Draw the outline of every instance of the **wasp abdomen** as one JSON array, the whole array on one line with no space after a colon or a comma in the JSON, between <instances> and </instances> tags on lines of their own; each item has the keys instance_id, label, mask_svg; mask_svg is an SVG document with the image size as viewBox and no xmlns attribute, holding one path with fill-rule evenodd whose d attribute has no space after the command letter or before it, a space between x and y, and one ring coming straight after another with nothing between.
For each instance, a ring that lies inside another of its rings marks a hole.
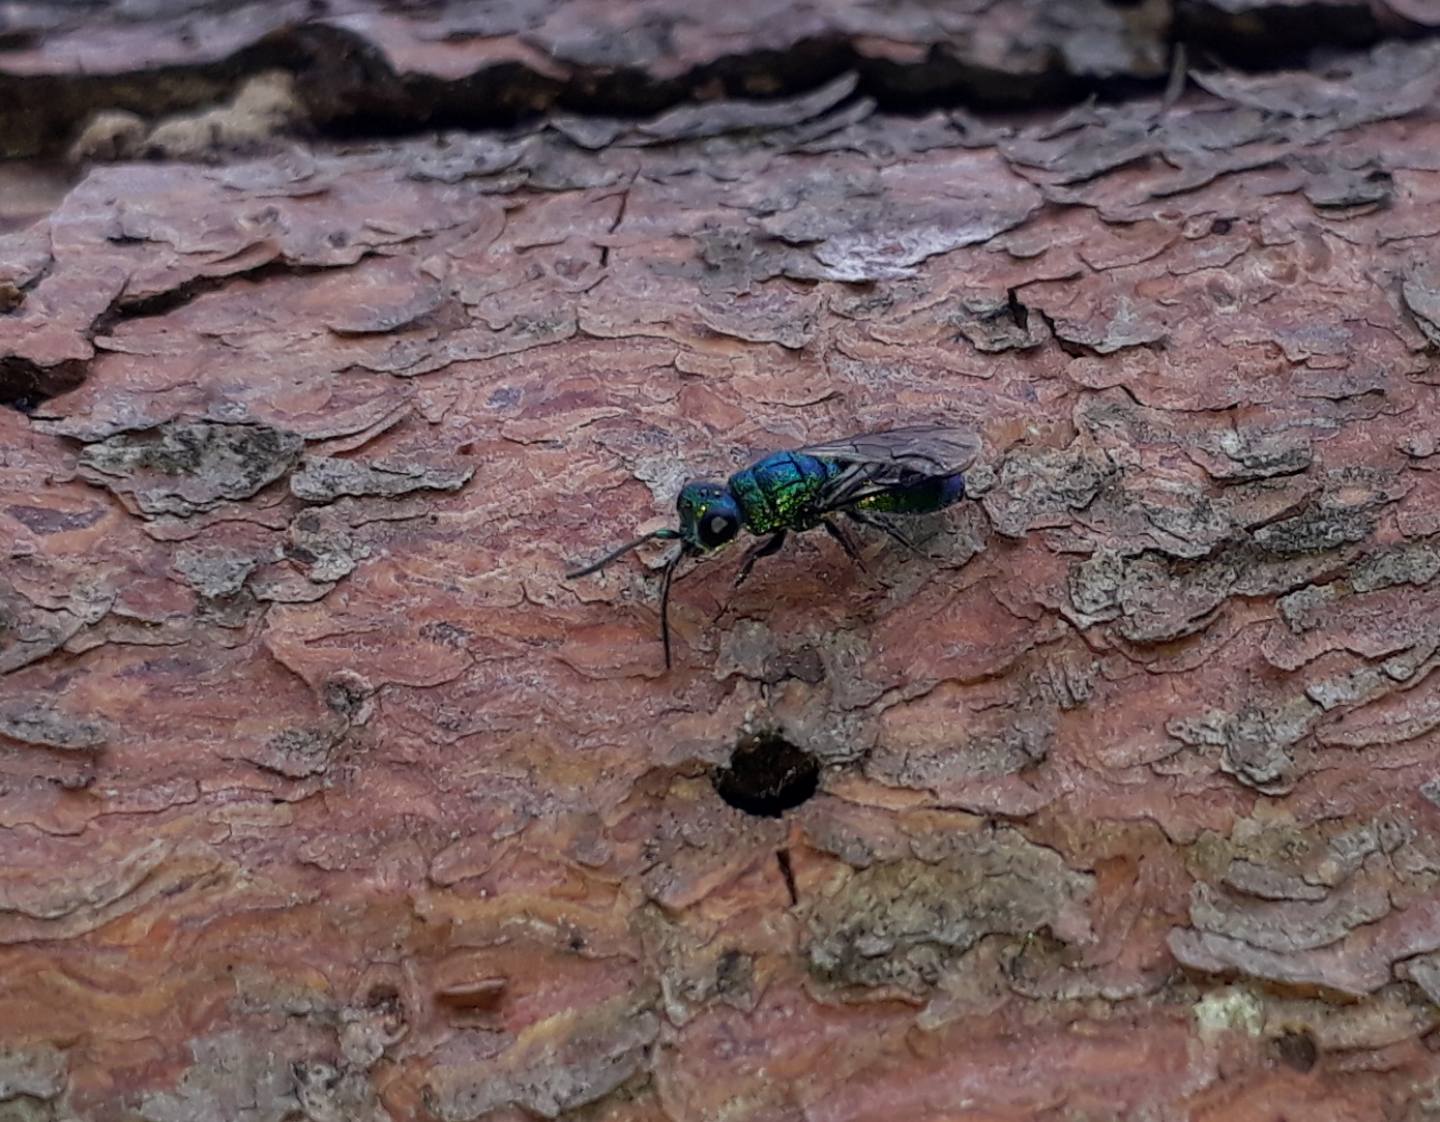
<instances>
[{"instance_id":1,"label":"wasp abdomen","mask_svg":"<svg viewBox=\"0 0 1440 1122\"><path fill-rule=\"evenodd\" d=\"M882 513L909 514L923 514L941 510L962 498L965 493L964 481L961 472L950 475L923 477L910 484L899 485L887 490L858 500L854 505L857 509Z\"/></svg>"}]
</instances>

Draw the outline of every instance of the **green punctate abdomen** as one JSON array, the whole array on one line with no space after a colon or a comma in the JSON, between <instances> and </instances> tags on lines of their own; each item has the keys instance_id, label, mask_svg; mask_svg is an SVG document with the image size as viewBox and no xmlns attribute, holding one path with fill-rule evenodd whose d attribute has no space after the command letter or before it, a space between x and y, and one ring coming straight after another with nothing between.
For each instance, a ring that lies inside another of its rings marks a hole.
<instances>
[{"instance_id":1,"label":"green punctate abdomen","mask_svg":"<svg viewBox=\"0 0 1440 1122\"><path fill-rule=\"evenodd\" d=\"M816 524L815 504L821 489L827 480L841 468L836 463L793 452L780 452L767 456L729 478L728 487L738 503L747 529L752 533L759 534L784 529L807 529Z\"/></svg>"}]
</instances>

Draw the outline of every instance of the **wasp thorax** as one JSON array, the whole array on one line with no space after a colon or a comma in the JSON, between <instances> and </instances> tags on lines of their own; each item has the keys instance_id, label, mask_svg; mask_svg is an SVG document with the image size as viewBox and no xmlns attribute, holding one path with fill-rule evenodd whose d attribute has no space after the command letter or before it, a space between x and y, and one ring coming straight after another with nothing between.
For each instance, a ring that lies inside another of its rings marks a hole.
<instances>
[{"instance_id":1,"label":"wasp thorax","mask_svg":"<svg viewBox=\"0 0 1440 1122\"><path fill-rule=\"evenodd\" d=\"M720 484L708 482L693 482L683 487L677 502L681 534L688 546L703 551L713 550L733 540L740 530L741 518L738 506L727 488Z\"/></svg>"}]
</instances>

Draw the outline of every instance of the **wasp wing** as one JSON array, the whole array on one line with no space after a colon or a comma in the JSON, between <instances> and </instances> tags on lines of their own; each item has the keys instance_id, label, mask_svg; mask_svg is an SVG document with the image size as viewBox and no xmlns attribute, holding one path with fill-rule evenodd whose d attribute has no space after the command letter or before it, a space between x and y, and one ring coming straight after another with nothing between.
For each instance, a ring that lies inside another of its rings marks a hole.
<instances>
[{"instance_id":1,"label":"wasp wing","mask_svg":"<svg viewBox=\"0 0 1440 1122\"><path fill-rule=\"evenodd\" d=\"M834 510L874 494L915 483L925 478L955 474L973 463L981 447L979 436L969 429L938 426L913 426L851 437L796 449L797 453L834 461L847 466L826 483L819 497L820 510Z\"/></svg>"},{"instance_id":2,"label":"wasp wing","mask_svg":"<svg viewBox=\"0 0 1440 1122\"><path fill-rule=\"evenodd\" d=\"M797 453L839 461L902 469L918 475L949 475L962 470L973 463L981 447L980 437L971 430L955 427L913 426L851 437L796 449Z\"/></svg>"}]
</instances>

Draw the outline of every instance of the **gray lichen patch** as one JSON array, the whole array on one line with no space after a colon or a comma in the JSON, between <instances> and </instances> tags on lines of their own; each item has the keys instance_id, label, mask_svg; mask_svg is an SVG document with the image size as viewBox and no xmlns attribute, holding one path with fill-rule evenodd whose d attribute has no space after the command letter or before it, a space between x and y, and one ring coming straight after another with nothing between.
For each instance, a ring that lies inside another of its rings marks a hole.
<instances>
[{"instance_id":1,"label":"gray lichen patch","mask_svg":"<svg viewBox=\"0 0 1440 1122\"><path fill-rule=\"evenodd\" d=\"M50 609L38 605L20 591L0 573L0 674L7 673L33 663L59 649L86 627L103 619L113 604L113 592L83 584L73 588L66 608Z\"/></svg>"},{"instance_id":2,"label":"gray lichen patch","mask_svg":"<svg viewBox=\"0 0 1440 1122\"><path fill-rule=\"evenodd\" d=\"M394 497L422 490L457 491L473 476L474 468L453 469L418 465L382 463L369 464L337 458L314 457L306 460L290 480L291 492L305 502L326 503L343 496L371 496Z\"/></svg>"},{"instance_id":3,"label":"gray lichen patch","mask_svg":"<svg viewBox=\"0 0 1440 1122\"><path fill-rule=\"evenodd\" d=\"M299 435L264 424L199 421L171 421L148 430L120 433L86 447L80 455L80 476L120 494L131 496L142 514L152 517L167 514L186 517L211 509L226 501L238 501L252 496L290 470L305 444Z\"/></svg>"},{"instance_id":4,"label":"gray lichen patch","mask_svg":"<svg viewBox=\"0 0 1440 1122\"><path fill-rule=\"evenodd\" d=\"M921 700L889 708L880 718L880 742L867 756L864 767L866 775L899 788L926 789L952 794L975 782L1017 775L1039 766L1049 755L1055 738L1059 706L1041 679L1002 690L994 688L971 689L943 682Z\"/></svg>"},{"instance_id":5,"label":"gray lichen patch","mask_svg":"<svg viewBox=\"0 0 1440 1122\"><path fill-rule=\"evenodd\" d=\"M1302 634L1322 626L1326 616L1336 603L1344 598L1344 589L1335 583L1321 585L1307 585L1278 599L1277 606L1281 618L1293 634Z\"/></svg>"},{"instance_id":6,"label":"gray lichen patch","mask_svg":"<svg viewBox=\"0 0 1440 1122\"><path fill-rule=\"evenodd\" d=\"M1432 840L1403 814L1388 814L1354 823L1323 838L1316 830L1254 819L1240 820L1229 837L1205 834L1189 853L1191 867L1200 879L1192 886L1189 929L1174 929L1168 939L1172 950L1183 964L1207 971L1233 971L1270 981L1312 983L1351 993L1372 993L1396 975L1406 977L1405 958L1435 950L1432 891L1439 864ZM1427 964L1419 960L1418 973L1428 981Z\"/></svg>"},{"instance_id":7,"label":"gray lichen patch","mask_svg":"<svg viewBox=\"0 0 1440 1122\"><path fill-rule=\"evenodd\" d=\"M1076 621L1085 626L1115 620L1118 632L1133 642L1156 643L1183 637L1203 629L1226 600L1235 596L1285 595L1280 602L1281 618L1296 633L1321 625L1317 612L1343 597L1343 591L1322 586L1305 588L1310 581L1336 573L1372 534L1384 503L1396 497L1396 489L1363 481L1351 488L1342 478L1293 515L1262 524L1251 533L1244 529L1251 516L1231 507L1234 524L1224 538L1211 526L1209 540L1195 530L1205 523L1191 519L1183 538L1172 535L1165 551L1135 542L1107 543L1070 569L1068 590ZM1426 571L1424 557L1403 549L1392 559L1378 563L1373 580L1387 580L1386 572L1417 578Z\"/></svg>"},{"instance_id":8,"label":"gray lichen patch","mask_svg":"<svg viewBox=\"0 0 1440 1122\"><path fill-rule=\"evenodd\" d=\"M1305 951L1333 944L1354 927L1379 919L1392 909L1384 886L1357 885L1331 893L1318 900L1288 900L1276 902L1238 901L1204 883L1194 886L1189 917L1197 929L1228 936L1259 948L1279 952Z\"/></svg>"},{"instance_id":9,"label":"gray lichen patch","mask_svg":"<svg viewBox=\"0 0 1440 1122\"><path fill-rule=\"evenodd\" d=\"M268 562L249 575L246 586L260 602L307 603L323 598L337 583L353 573L361 561L372 554L371 546L359 539L346 518L331 509L306 509L292 520L272 553L261 560Z\"/></svg>"},{"instance_id":10,"label":"gray lichen patch","mask_svg":"<svg viewBox=\"0 0 1440 1122\"><path fill-rule=\"evenodd\" d=\"M1418 955L1397 964L1396 969L1397 976L1410 980L1419 986L1431 1003L1440 1007L1440 952L1431 952Z\"/></svg>"},{"instance_id":11,"label":"gray lichen patch","mask_svg":"<svg viewBox=\"0 0 1440 1122\"><path fill-rule=\"evenodd\" d=\"M147 1094L141 1102L138 1116L148 1122L272 1122L294 1115L297 1106L295 1076L283 1051L273 1043L262 1047L256 1039L237 1029L190 1041L192 1062L173 1090Z\"/></svg>"},{"instance_id":12,"label":"gray lichen patch","mask_svg":"<svg viewBox=\"0 0 1440 1122\"><path fill-rule=\"evenodd\" d=\"M1062 939L1084 938L1089 931L1080 906L1093 887L1092 877L1068 868L1057 853L1031 844L1015 831L1001 830L990 840L974 840L939 864L911 858L876 864L857 872L830 895L819 900L809 912L806 954L812 976L824 983L841 987L892 988L918 997L930 991L962 955L988 934L1023 935L1046 928Z\"/></svg>"},{"instance_id":13,"label":"gray lichen patch","mask_svg":"<svg viewBox=\"0 0 1440 1122\"><path fill-rule=\"evenodd\" d=\"M1090 434L1098 444L1129 462L1180 448L1214 480L1235 484L1292 475L1305 471L1314 460L1313 431L1326 427L1313 418L1301 426L1275 416L1222 426L1210 424L1190 413L1141 405L1128 394L1109 388L1081 398L1074 409L1075 425ZM1078 373L1094 363L1093 369L1101 369L1095 359L1079 359L1070 368ZM1232 494L1228 502L1243 510Z\"/></svg>"},{"instance_id":14,"label":"gray lichen patch","mask_svg":"<svg viewBox=\"0 0 1440 1122\"><path fill-rule=\"evenodd\" d=\"M1234 576L1233 569L1218 561L1192 565L1149 554L1129 559L1104 550L1072 569L1069 581L1070 598L1077 611L1077 620L1084 626L1113 619L1120 634L1135 643L1161 643L1189 636L1205 628L1230 593Z\"/></svg>"},{"instance_id":15,"label":"gray lichen patch","mask_svg":"<svg viewBox=\"0 0 1440 1122\"><path fill-rule=\"evenodd\" d=\"M107 734L103 725L96 720L68 715L51 703L39 700L28 701L20 700L0 705L0 739L8 739L39 747L76 752L92 752L104 745Z\"/></svg>"},{"instance_id":16,"label":"gray lichen patch","mask_svg":"<svg viewBox=\"0 0 1440 1122\"><path fill-rule=\"evenodd\" d=\"M1279 556L1294 556L1324 552L1364 540L1372 531L1377 517L1373 511L1361 509L1326 509L1317 507L1293 517L1259 528L1254 535L1254 542L1267 552Z\"/></svg>"},{"instance_id":17,"label":"gray lichen patch","mask_svg":"<svg viewBox=\"0 0 1440 1122\"><path fill-rule=\"evenodd\" d=\"M912 197L893 200L827 171L810 174L789 187L793 195L782 200L746 199L761 216L755 226L781 243L806 249L813 267L790 274L810 273L811 278L855 282L905 276L927 258L987 240L1024 222L1041 204L1040 192L1018 180L965 197L946 196L942 186L950 181L938 168L936 182L927 184L917 175ZM970 162L965 154L957 154L950 175L963 175Z\"/></svg>"},{"instance_id":18,"label":"gray lichen patch","mask_svg":"<svg viewBox=\"0 0 1440 1122\"><path fill-rule=\"evenodd\" d=\"M1421 680L1435 668L1436 642L1427 642L1386 660L1378 666L1366 664L1344 673L1319 679L1306 686L1305 695L1328 712L1341 707L1363 706L1380 699L1409 683ZM1430 707L1422 704L1417 715L1423 721ZM1329 730L1321 729L1319 740L1329 743Z\"/></svg>"},{"instance_id":19,"label":"gray lichen patch","mask_svg":"<svg viewBox=\"0 0 1440 1122\"><path fill-rule=\"evenodd\" d=\"M391 1116L380 1104L375 1084L365 1071L351 1064L335 1065L320 1058L294 1062L291 1066L294 1083L294 1093L304 1117L312 1122L386 1122Z\"/></svg>"},{"instance_id":20,"label":"gray lichen patch","mask_svg":"<svg viewBox=\"0 0 1440 1122\"><path fill-rule=\"evenodd\" d=\"M1358 593L1373 591L1401 584L1420 586L1428 584L1440 571L1440 549L1426 542L1413 542L1389 549L1366 558L1357 565L1350 578L1351 587Z\"/></svg>"},{"instance_id":21,"label":"gray lichen patch","mask_svg":"<svg viewBox=\"0 0 1440 1122\"><path fill-rule=\"evenodd\" d=\"M637 913L633 922L658 968L662 1008L669 1022L680 1027L690 1022L711 1004L722 1003L747 1012L754 1009L761 996L755 977L755 956L740 948L688 928L654 905L648 905Z\"/></svg>"},{"instance_id":22,"label":"gray lichen patch","mask_svg":"<svg viewBox=\"0 0 1440 1122\"><path fill-rule=\"evenodd\" d=\"M659 1018L649 1008L637 1008L631 1000L616 999L584 1011L565 1011L528 1028L501 1057L477 1062L441 1062L433 1071L425 1096L428 1106L443 1122L468 1122L507 1107L519 1107L549 1120L608 1096L641 1071L649 1048L659 1033Z\"/></svg>"},{"instance_id":23,"label":"gray lichen patch","mask_svg":"<svg viewBox=\"0 0 1440 1122\"><path fill-rule=\"evenodd\" d=\"M1116 473L1115 467L1096 451L1074 447L1066 450L1020 449L1007 455L1000 467L996 484L983 497L982 504L997 532L1008 537L1021 537L1030 529L1067 523L1075 512L1088 506Z\"/></svg>"},{"instance_id":24,"label":"gray lichen patch","mask_svg":"<svg viewBox=\"0 0 1440 1122\"><path fill-rule=\"evenodd\" d=\"M1416 324L1432 346L1440 348L1440 279L1432 272L1418 272L1405 280L1402 287L1402 293L1405 305L1413 316Z\"/></svg>"},{"instance_id":25,"label":"gray lichen patch","mask_svg":"<svg viewBox=\"0 0 1440 1122\"><path fill-rule=\"evenodd\" d=\"M343 729L291 728L276 734L260 745L243 753L244 757L263 770L275 773L289 779L302 779L321 774L327 770L335 748L343 736Z\"/></svg>"},{"instance_id":26,"label":"gray lichen patch","mask_svg":"<svg viewBox=\"0 0 1440 1122\"><path fill-rule=\"evenodd\" d=\"M1266 710L1247 707L1226 721L1224 728L1225 747L1221 759L1221 768L1247 785L1268 793L1287 791L1296 779L1295 745L1305 736L1318 716L1317 708L1306 699L1298 699L1287 705Z\"/></svg>"},{"instance_id":27,"label":"gray lichen patch","mask_svg":"<svg viewBox=\"0 0 1440 1122\"><path fill-rule=\"evenodd\" d=\"M1307 470L1313 461L1313 447L1308 437L1302 433L1224 429L1201 440L1199 446L1212 455L1202 463L1214 478L1228 482L1250 481L1291 475Z\"/></svg>"},{"instance_id":28,"label":"gray lichen patch","mask_svg":"<svg viewBox=\"0 0 1440 1122\"><path fill-rule=\"evenodd\" d=\"M309 580L318 583L334 583L353 572L359 561L370 554L369 547L357 541L351 533L340 527L331 528L314 526L302 515L290 528L284 548L286 558L304 569Z\"/></svg>"},{"instance_id":29,"label":"gray lichen patch","mask_svg":"<svg viewBox=\"0 0 1440 1122\"><path fill-rule=\"evenodd\" d=\"M1283 870L1245 858L1232 859L1222 878L1222 883L1228 888L1245 895L1268 900L1293 900L1316 901L1324 899L1328 889L1323 885L1311 883L1298 873Z\"/></svg>"},{"instance_id":30,"label":"gray lichen patch","mask_svg":"<svg viewBox=\"0 0 1440 1122\"><path fill-rule=\"evenodd\" d=\"M1294 515L1261 526L1252 533L1252 541L1262 551L1276 557L1295 557L1326 552L1365 540L1373 532L1383 507L1403 497L1410 485L1404 478L1387 469L1340 469L1328 473L1323 480L1323 489L1314 501Z\"/></svg>"},{"instance_id":31,"label":"gray lichen patch","mask_svg":"<svg viewBox=\"0 0 1440 1122\"><path fill-rule=\"evenodd\" d=\"M38 1045L14 1050L0 1050L0 1104L26 1097L31 1099L46 1101L56 1098L65 1090L68 1064L66 1053L50 1045ZM0 1116L4 1116L5 1108L0 1107ZM23 1119L26 1115L20 1114L16 1117Z\"/></svg>"},{"instance_id":32,"label":"gray lichen patch","mask_svg":"<svg viewBox=\"0 0 1440 1122\"><path fill-rule=\"evenodd\" d=\"M1169 735L1190 746L1220 746L1219 768L1248 786L1269 794L1284 793L1293 787L1301 772L1297 759L1297 747L1313 727L1321 712L1319 706L1303 696L1289 701L1266 706L1247 704L1234 713L1212 710L1197 718L1172 720L1165 728Z\"/></svg>"},{"instance_id":33,"label":"gray lichen patch","mask_svg":"<svg viewBox=\"0 0 1440 1122\"><path fill-rule=\"evenodd\" d=\"M1073 319L1056 316L1053 321L1053 333L1064 343L1070 344L1072 350L1089 350L1101 355L1109 355L1127 348L1150 346L1164 342L1167 336L1167 327L1159 312L1122 295L1116 298L1110 307L1093 309L1091 317Z\"/></svg>"},{"instance_id":34,"label":"gray lichen patch","mask_svg":"<svg viewBox=\"0 0 1440 1122\"><path fill-rule=\"evenodd\" d=\"M233 596L241 591L247 578L262 560L252 555L229 549L212 548L180 550L176 556L175 568L190 586L203 597L214 599Z\"/></svg>"},{"instance_id":35,"label":"gray lichen patch","mask_svg":"<svg viewBox=\"0 0 1440 1122\"><path fill-rule=\"evenodd\" d=\"M1032 315L1017 299L1001 294L973 294L961 299L959 308L951 316L951 325L981 353L992 354L1015 350L1027 350L1043 345L1051 335L1046 320L1040 315Z\"/></svg>"}]
</instances>

